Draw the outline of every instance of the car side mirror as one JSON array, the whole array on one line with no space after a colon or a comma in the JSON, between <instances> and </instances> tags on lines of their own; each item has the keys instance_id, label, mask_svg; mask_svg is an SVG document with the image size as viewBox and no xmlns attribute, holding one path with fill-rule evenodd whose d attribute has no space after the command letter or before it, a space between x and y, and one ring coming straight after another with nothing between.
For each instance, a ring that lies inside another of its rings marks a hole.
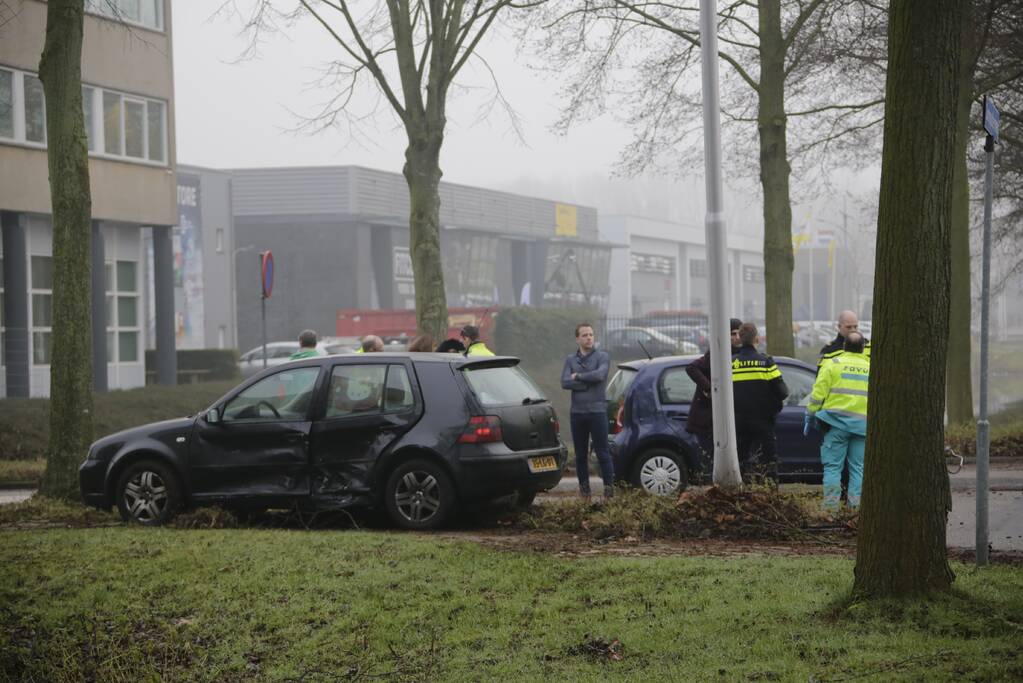
<instances>
[{"instance_id":1,"label":"car side mirror","mask_svg":"<svg viewBox=\"0 0 1023 683\"><path fill-rule=\"evenodd\" d=\"M207 423L212 424L216 424L221 423L221 417L220 412L218 407L213 407L206 411L204 417Z\"/></svg>"}]
</instances>

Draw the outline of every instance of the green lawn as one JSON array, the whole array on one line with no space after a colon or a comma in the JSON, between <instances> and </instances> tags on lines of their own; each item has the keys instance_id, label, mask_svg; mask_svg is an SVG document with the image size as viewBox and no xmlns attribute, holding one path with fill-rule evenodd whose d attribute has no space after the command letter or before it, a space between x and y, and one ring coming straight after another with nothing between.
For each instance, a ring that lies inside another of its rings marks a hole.
<instances>
[{"instance_id":1,"label":"green lawn","mask_svg":"<svg viewBox=\"0 0 1023 683\"><path fill-rule=\"evenodd\" d=\"M209 680L599 681L872 680L1019 680L1023 675L1023 568L1002 566L977 571L958 565L957 594L941 599L916 603L844 604L853 571L851 560L832 557L561 557L540 553L503 551L428 535L349 531L137 529L112 528L0 531L0 678L21 681ZM620 661L603 654L601 644L621 642Z\"/></svg>"}]
</instances>

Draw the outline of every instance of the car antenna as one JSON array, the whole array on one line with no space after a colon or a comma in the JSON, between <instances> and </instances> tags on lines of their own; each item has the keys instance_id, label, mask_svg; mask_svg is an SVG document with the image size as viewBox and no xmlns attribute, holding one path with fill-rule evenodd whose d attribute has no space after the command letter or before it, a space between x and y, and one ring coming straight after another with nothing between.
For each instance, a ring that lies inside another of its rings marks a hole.
<instances>
[{"instance_id":1,"label":"car antenna","mask_svg":"<svg viewBox=\"0 0 1023 683\"><path fill-rule=\"evenodd\" d=\"M648 360L652 360L652 356L646 348L641 341L637 340L637 342L640 346L645 354L647 355L648 359Z\"/></svg>"}]
</instances>

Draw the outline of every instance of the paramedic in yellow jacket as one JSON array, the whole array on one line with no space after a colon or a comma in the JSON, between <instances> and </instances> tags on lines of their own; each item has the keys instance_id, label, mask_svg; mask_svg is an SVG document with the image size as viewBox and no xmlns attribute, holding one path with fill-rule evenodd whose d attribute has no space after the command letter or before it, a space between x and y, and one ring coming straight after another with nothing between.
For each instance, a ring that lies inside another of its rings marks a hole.
<instances>
[{"instance_id":1,"label":"paramedic in yellow jacket","mask_svg":"<svg viewBox=\"0 0 1023 683\"><path fill-rule=\"evenodd\" d=\"M849 471L848 504L854 508L858 507L862 490L870 359L864 352L864 338L859 332L850 332L845 339L842 354L822 361L807 410L810 420L815 417L824 434L820 455L824 471L823 480L824 508L838 509L841 492L841 472L847 463Z\"/></svg>"}]
</instances>

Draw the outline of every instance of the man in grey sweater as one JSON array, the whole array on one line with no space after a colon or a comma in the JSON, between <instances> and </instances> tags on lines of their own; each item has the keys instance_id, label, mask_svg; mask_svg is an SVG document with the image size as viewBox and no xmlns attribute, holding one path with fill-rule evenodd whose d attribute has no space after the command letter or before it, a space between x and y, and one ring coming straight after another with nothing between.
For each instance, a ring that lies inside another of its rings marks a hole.
<instances>
[{"instance_id":1,"label":"man in grey sweater","mask_svg":"<svg viewBox=\"0 0 1023 683\"><path fill-rule=\"evenodd\" d=\"M605 385L610 365L610 358L607 352L595 349L595 336L592 324L582 323L576 327L575 335L579 350L566 358L561 378L562 388L571 391L571 406L570 423L575 453L576 469L581 496L586 500L590 499L588 456L591 441L599 462L604 485L604 498L612 498L614 478L613 462L608 449L608 426L606 409Z\"/></svg>"}]
</instances>

